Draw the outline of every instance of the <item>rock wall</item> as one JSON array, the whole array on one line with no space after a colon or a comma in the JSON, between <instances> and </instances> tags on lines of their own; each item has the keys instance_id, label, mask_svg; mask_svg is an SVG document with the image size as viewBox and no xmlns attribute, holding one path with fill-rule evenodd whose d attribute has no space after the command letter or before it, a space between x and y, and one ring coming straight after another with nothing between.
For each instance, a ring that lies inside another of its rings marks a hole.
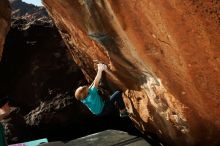
<instances>
[{"instance_id":1,"label":"rock wall","mask_svg":"<svg viewBox=\"0 0 220 146\"><path fill-rule=\"evenodd\" d=\"M80 69L73 61L70 54L57 29L50 21L35 20L30 22L29 19L18 19L13 21L5 42L3 55L0 64L0 97L8 96L11 98L10 105L12 105L14 110L6 120L2 121L6 129L6 136L9 144L27 141L41 137L46 137L52 140L58 140L65 136L61 131L69 128L68 126L78 122L82 119L89 117L89 112L72 97L72 90L76 88L81 83L86 82ZM55 126L60 133L53 134ZM79 111L84 114L80 116Z\"/></svg>"},{"instance_id":2,"label":"rock wall","mask_svg":"<svg viewBox=\"0 0 220 146\"><path fill-rule=\"evenodd\" d=\"M107 63L118 79L112 79L115 84L122 89L126 90L124 97L128 110L133 113L131 117L138 129L144 133L150 132L154 133L169 145L220 145L220 140L215 138L220 136L220 98L220 69L220 35L220 2L216 0L200 0L196 1L192 0L132 0L128 1L120 0L56 0L43 0L44 4L51 16L54 20L63 38L71 51L75 62L80 66L88 81L91 81L95 75L94 62L98 61Z\"/></svg>"},{"instance_id":3,"label":"rock wall","mask_svg":"<svg viewBox=\"0 0 220 146\"><path fill-rule=\"evenodd\" d=\"M11 15L12 19L24 18L29 21L32 21L36 19L41 19L41 20L46 18L49 22L50 18L48 15L48 14L43 6L39 7L32 4L30 4L26 3L21 0L9 0L12 10L12 14Z\"/></svg>"},{"instance_id":4,"label":"rock wall","mask_svg":"<svg viewBox=\"0 0 220 146\"><path fill-rule=\"evenodd\" d=\"M69 51L56 28L49 18L45 20L40 18L31 22L30 19L20 19L22 18L14 20L13 18L10 30L6 38L3 55L0 64L0 97L10 96L10 104L13 110L7 118L1 121L6 129L5 131L8 144L12 144L47 137L49 141L67 141L104 130L109 129L117 129L138 134L139 133L128 119L120 119L117 112L107 117L94 117L85 106L75 99L72 92L80 85L85 85L87 83L80 69L74 62Z\"/></svg>"},{"instance_id":5,"label":"rock wall","mask_svg":"<svg viewBox=\"0 0 220 146\"><path fill-rule=\"evenodd\" d=\"M6 0L1 0L0 3L0 61L1 59L3 50L3 46L5 41L5 36L6 38L7 32L8 32L10 27L11 11L10 5L8 1Z\"/></svg>"}]
</instances>

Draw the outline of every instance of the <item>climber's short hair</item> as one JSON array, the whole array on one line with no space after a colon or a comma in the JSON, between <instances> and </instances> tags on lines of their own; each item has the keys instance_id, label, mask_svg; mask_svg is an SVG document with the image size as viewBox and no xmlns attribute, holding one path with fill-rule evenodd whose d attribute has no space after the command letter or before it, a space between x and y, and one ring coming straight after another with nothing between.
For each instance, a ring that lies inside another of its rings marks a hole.
<instances>
[{"instance_id":1,"label":"climber's short hair","mask_svg":"<svg viewBox=\"0 0 220 146\"><path fill-rule=\"evenodd\" d=\"M77 100L81 100L85 98L87 96L88 92L88 86L81 86L77 88L75 92L75 97Z\"/></svg>"}]
</instances>

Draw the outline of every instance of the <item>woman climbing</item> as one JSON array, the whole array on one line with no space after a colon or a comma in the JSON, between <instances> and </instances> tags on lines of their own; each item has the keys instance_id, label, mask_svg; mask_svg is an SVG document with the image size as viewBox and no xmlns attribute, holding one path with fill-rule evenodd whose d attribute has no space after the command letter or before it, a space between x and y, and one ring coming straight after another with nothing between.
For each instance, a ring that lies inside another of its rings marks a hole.
<instances>
[{"instance_id":1,"label":"woman climbing","mask_svg":"<svg viewBox=\"0 0 220 146\"><path fill-rule=\"evenodd\" d=\"M119 91L114 92L114 94L110 96L110 98L105 101L103 99L98 92L98 88L100 80L101 80L103 71L107 72L105 73L110 73L110 71L108 70L106 65L104 64L99 63L98 65L97 63L98 69L98 71L96 76L94 80L91 85L87 85L78 87L75 92L75 98L80 101L87 106L90 111L95 115L99 116L103 116L108 114L114 111L115 107L115 103L117 104L119 109L120 117L126 117L129 115L125 107L125 105L122 98L122 93L123 92Z\"/></svg>"}]
</instances>

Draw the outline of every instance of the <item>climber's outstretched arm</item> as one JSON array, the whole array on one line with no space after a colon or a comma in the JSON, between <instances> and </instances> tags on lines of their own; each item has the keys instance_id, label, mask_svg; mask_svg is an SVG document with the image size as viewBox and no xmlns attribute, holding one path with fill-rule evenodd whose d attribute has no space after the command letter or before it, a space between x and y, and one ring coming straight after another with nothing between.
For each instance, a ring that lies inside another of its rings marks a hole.
<instances>
[{"instance_id":1,"label":"climber's outstretched arm","mask_svg":"<svg viewBox=\"0 0 220 146\"><path fill-rule=\"evenodd\" d=\"M93 82L89 87L90 89L92 86L97 87L98 87L100 81L102 76L102 72L107 68L105 64L98 63L100 64L96 65L98 66L98 71L96 76Z\"/></svg>"}]
</instances>

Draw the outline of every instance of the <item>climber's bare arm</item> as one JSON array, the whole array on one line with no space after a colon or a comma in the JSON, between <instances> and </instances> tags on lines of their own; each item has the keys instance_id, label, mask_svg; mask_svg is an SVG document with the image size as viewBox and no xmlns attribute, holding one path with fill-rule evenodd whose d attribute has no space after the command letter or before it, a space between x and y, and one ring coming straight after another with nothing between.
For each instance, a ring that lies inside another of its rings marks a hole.
<instances>
[{"instance_id":1,"label":"climber's bare arm","mask_svg":"<svg viewBox=\"0 0 220 146\"><path fill-rule=\"evenodd\" d=\"M89 87L90 88L93 86L97 88L101 79L102 75L103 70L104 72L105 66L104 64L99 64L97 65L98 67L98 71L96 76L93 82Z\"/></svg>"}]
</instances>

